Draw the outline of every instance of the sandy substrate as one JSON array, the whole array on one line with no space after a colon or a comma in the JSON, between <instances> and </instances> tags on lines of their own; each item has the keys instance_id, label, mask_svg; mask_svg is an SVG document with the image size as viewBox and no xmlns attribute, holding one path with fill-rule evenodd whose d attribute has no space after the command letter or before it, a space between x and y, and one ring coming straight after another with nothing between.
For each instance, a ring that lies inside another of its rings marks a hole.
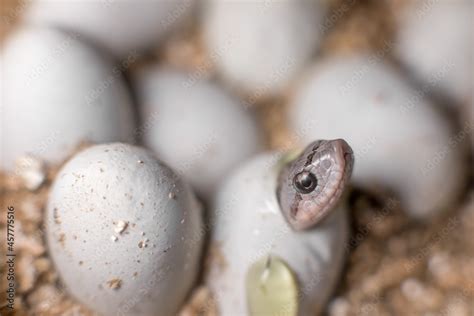
<instances>
[{"instance_id":1,"label":"sandy substrate","mask_svg":"<svg viewBox=\"0 0 474 316\"><path fill-rule=\"evenodd\" d=\"M352 217L353 225L351 239L346 249L348 261L339 287L328 307L328 315L422 315L472 315L474 310L474 194L460 207L431 223L414 223L404 216L397 201L390 199L381 204L362 194L354 193ZM22 179L0 175L1 194L0 231L2 245L6 245L6 213L8 206L15 206L15 240L17 288L15 307L17 315L90 315L86 308L72 300L61 285L45 246L42 220L49 187L57 168L51 168L47 173L47 181L34 193L23 187ZM181 315L217 315L209 293L205 287L200 286L194 292ZM0 301L5 303L6 283L4 277L0 285ZM6 264L2 257L0 271L2 276L6 276ZM3 308L2 315L8 311Z\"/></svg>"},{"instance_id":2,"label":"sandy substrate","mask_svg":"<svg viewBox=\"0 0 474 316\"><path fill-rule=\"evenodd\" d=\"M353 208L351 216L353 229L350 242L346 249L348 260L338 288L327 308L327 314L333 315L474 315L474 192L467 194L460 206L455 206L446 214L430 223L416 223L407 218L397 201L389 199L382 203L374 200L363 194L355 193L352 202ZM3 257L6 233L7 206L15 207L15 242L17 287L15 309L17 315L91 315L90 310L71 299L61 285L45 246L42 222L48 191L55 174L60 166L48 166L43 170L47 177L41 187L33 191L26 189L20 178L0 174L0 248ZM381 49L390 40L393 32L393 15L407 0L377 1L347 1L350 10L343 9L341 0L332 1L334 10L340 16L329 29L327 37L318 55ZM169 39L164 47L148 58L194 71L202 77L218 77L212 66L212 62L203 50L199 32L191 28ZM255 100L252 110L256 112L265 131L268 148L288 148L294 145L285 124L285 103L292 93L291 86L282 96ZM182 311L181 315L218 315L209 292L205 287L199 286L194 291ZM7 285L4 276L7 268L4 258L0 258L0 315L9 314L4 306ZM3 8L1 14L15 20L17 15ZM8 0L7 9L12 10L14 1ZM243 95L243 99L252 97Z\"/></svg>"}]
</instances>

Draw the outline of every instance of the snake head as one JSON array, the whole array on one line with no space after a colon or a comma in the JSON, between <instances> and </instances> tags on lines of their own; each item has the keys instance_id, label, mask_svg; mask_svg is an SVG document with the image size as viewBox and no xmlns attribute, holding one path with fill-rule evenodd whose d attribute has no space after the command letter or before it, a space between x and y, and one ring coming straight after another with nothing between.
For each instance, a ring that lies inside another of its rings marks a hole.
<instances>
[{"instance_id":1,"label":"snake head","mask_svg":"<svg viewBox=\"0 0 474 316\"><path fill-rule=\"evenodd\" d=\"M342 194L351 175L354 162L354 156L351 147L342 139L334 140L319 140L312 143L295 159L284 166L279 176L277 192L277 196L283 215L294 230L303 230L309 228L317 224L333 210L341 198Z\"/></svg>"}]
</instances>

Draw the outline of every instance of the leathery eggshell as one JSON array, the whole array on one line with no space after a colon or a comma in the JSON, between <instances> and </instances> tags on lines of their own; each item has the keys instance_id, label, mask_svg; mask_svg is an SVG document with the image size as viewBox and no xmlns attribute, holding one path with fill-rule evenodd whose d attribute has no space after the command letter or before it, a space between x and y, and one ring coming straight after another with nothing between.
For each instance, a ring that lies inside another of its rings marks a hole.
<instances>
[{"instance_id":1,"label":"leathery eggshell","mask_svg":"<svg viewBox=\"0 0 474 316\"><path fill-rule=\"evenodd\" d=\"M33 156L46 162L56 163L62 161L82 141L96 142L127 141L132 139L134 124L130 95L120 73L114 71L113 65L99 55L92 49L82 43L77 35L67 34L51 29L24 27L11 34L4 44L2 52L3 71L0 80L3 89L2 110L4 116L0 128L8 136L2 139L2 152L1 167L13 171L16 161L25 156Z\"/></svg>"},{"instance_id":2,"label":"leathery eggshell","mask_svg":"<svg viewBox=\"0 0 474 316\"><path fill-rule=\"evenodd\" d=\"M241 1L213 0L206 3L203 11L204 29L206 46L214 62L223 76L231 83L256 97L262 95L270 95L278 93L281 89L285 88L304 67L315 52L319 44L323 28L323 19L327 9L325 4L321 1L296 0L292 1L285 0L279 1Z\"/></svg>"},{"instance_id":3,"label":"leathery eggshell","mask_svg":"<svg viewBox=\"0 0 474 316\"><path fill-rule=\"evenodd\" d=\"M389 66L382 61L368 56L351 56L328 59L313 67L296 93L289 110L290 125L298 139L305 145L316 138L326 139L343 138L351 144L355 155L355 164L351 181L356 185L371 190L378 191L382 188L396 194L404 208L413 216L420 218L432 216L443 210L458 198L464 183L465 162L463 156L465 136L455 133L448 120L436 111L435 107L423 93L412 88Z\"/></svg>"},{"instance_id":4,"label":"leathery eggshell","mask_svg":"<svg viewBox=\"0 0 474 316\"><path fill-rule=\"evenodd\" d=\"M202 239L199 233L202 228L201 209L188 185L179 180L174 172L156 159L151 153L141 148L119 143L93 146L77 154L60 170L52 187L47 207L46 222L47 242L51 256L62 280L71 294L90 308L104 315L175 315L193 284L198 272Z\"/></svg>"},{"instance_id":5,"label":"leathery eggshell","mask_svg":"<svg viewBox=\"0 0 474 316\"><path fill-rule=\"evenodd\" d=\"M156 44L168 33L178 26L190 14L196 0L152 0L148 1L118 0L60 1L34 0L26 14L26 20L35 24L51 26L78 33L99 46L105 48L117 57L122 58L130 54L139 54L143 51L152 47Z\"/></svg>"},{"instance_id":6,"label":"leathery eggshell","mask_svg":"<svg viewBox=\"0 0 474 316\"><path fill-rule=\"evenodd\" d=\"M314 315L321 311L334 288L342 267L348 234L347 216L344 203L331 215L321 223L309 230L298 232L292 230L283 217L276 197L277 181L279 170L279 155L275 153L260 154L246 163L230 175L219 191L212 207L210 226L214 231L211 238L210 269L206 281L211 289L221 315L259 315L259 311L265 314L292 315ZM264 289L260 290L259 282Z\"/></svg>"},{"instance_id":7,"label":"leathery eggshell","mask_svg":"<svg viewBox=\"0 0 474 316\"><path fill-rule=\"evenodd\" d=\"M136 73L135 82L142 126L140 134L145 145L153 150L159 157L192 185L197 193L207 198L214 192L222 179L238 164L260 150L263 146L260 133L251 112L243 107L236 98L227 93L215 83L204 79L194 80L191 73L151 66Z\"/></svg>"}]
</instances>

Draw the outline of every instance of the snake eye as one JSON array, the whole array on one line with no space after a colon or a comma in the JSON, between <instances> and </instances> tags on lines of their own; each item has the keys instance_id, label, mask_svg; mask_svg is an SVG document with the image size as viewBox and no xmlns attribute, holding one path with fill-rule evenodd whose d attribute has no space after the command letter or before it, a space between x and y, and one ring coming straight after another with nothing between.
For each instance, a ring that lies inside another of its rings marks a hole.
<instances>
[{"instance_id":1,"label":"snake eye","mask_svg":"<svg viewBox=\"0 0 474 316\"><path fill-rule=\"evenodd\" d=\"M306 194L312 192L316 187L318 182L316 177L311 173L307 171L305 171L298 173L294 178L294 185L296 189L299 193Z\"/></svg>"}]
</instances>

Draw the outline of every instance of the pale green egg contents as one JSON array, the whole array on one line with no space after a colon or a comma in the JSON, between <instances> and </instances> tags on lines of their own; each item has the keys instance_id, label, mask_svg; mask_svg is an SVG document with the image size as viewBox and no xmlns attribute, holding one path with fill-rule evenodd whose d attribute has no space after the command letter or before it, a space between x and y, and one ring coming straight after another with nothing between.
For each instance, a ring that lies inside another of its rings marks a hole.
<instances>
[{"instance_id":1,"label":"pale green egg contents","mask_svg":"<svg viewBox=\"0 0 474 316\"><path fill-rule=\"evenodd\" d=\"M298 311L298 283L293 272L283 260L273 256L269 256L263 258L256 262L249 268L246 279L247 301L250 315L254 316L261 315L281 315L296 316Z\"/></svg>"}]
</instances>

